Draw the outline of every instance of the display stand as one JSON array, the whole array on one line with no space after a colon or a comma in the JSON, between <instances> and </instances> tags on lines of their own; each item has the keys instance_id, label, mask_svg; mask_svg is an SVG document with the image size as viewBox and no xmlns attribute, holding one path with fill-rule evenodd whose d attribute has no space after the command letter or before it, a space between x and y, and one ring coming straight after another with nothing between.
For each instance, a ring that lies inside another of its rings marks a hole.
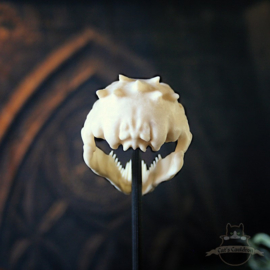
<instances>
[{"instance_id":1,"label":"display stand","mask_svg":"<svg viewBox=\"0 0 270 270\"><path fill-rule=\"evenodd\" d=\"M137 149L133 151L132 158L132 270L141 270L142 252L142 248L141 244L142 238L142 212L141 214L142 208L142 177L141 164L140 151L141 150Z\"/></svg>"}]
</instances>

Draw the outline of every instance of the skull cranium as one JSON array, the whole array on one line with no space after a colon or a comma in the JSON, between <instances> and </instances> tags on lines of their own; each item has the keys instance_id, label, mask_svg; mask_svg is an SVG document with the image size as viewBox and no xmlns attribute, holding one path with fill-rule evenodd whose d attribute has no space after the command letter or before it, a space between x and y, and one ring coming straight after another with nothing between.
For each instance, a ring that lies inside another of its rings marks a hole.
<instances>
[{"instance_id":1,"label":"skull cranium","mask_svg":"<svg viewBox=\"0 0 270 270\"><path fill-rule=\"evenodd\" d=\"M106 178L118 189L127 194L131 192L131 161L129 161L124 169L113 152L109 156L96 146L95 138L100 138L106 140L112 149L116 149L122 144L124 152L130 147L134 149L139 148L145 152L148 145L154 151L158 151L163 144L167 142L177 142L176 150L162 160L160 154L148 169L143 160L142 163L142 193L145 194L152 190L161 182L171 179L182 168L184 154L191 142L192 138L183 106L177 101L179 97L168 85L159 82L160 77L155 77L151 79L132 79L119 74L119 81L114 82L102 90L98 90L97 94L99 98L94 104L92 109L88 115L81 132L84 145L84 152L83 156L86 164L97 174Z\"/></svg>"}]
</instances>

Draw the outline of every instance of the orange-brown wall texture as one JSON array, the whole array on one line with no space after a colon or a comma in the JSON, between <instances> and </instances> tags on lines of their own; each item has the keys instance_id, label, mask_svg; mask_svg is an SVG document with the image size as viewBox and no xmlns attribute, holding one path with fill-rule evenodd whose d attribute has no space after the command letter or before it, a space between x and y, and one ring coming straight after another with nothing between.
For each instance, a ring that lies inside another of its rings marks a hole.
<instances>
[{"instance_id":1,"label":"orange-brown wall texture","mask_svg":"<svg viewBox=\"0 0 270 270\"><path fill-rule=\"evenodd\" d=\"M244 224L246 234L252 237L259 232L270 234L269 204L270 174L269 166L270 136L270 1L170 1L166 3L134 1L90 1L56 2L50 1L24 2L0 2L0 265L3 269L32 270L131 270L131 198L118 191L104 179L92 173L83 162L80 131L87 114L97 99L95 91L103 88L118 78L118 74L136 78L148 78L158 75L180 95L180 101L185 106L194 140L185 156L185 166L174 179L160 185L151 193L143 197L143 269L154 270L199 269L224 269L229 267L215 255L205 257L206 253L222 244L220 236L225 234L226 224ZM173 150L173 145L164 145L163 155ZM265 249L264 263L269 263L269 250ZM251 269L252 265L247 263L237 269Z\"/></svg>"}]
</instances>

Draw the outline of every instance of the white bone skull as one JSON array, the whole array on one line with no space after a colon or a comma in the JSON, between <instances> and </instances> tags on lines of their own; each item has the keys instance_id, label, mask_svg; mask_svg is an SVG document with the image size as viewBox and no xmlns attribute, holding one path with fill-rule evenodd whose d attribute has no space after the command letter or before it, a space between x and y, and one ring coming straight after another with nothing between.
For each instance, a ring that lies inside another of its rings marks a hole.
<instances>
[{"instance_id":1,"label":"white bone skull","mask_svg":"<svg viewBox=\"0 0 270 270\"><path fill-rule=\"evenodd\" d=\"M96 146L95 138L100 138L106 140L112 149L116 149L122 144L124 152L130 147L134 149L139 148L145 152L148 145L154 151L158 151L163 144L167 142L177 142L176 150L163 159L159 155L148 169L144 161L142 161L142 193L145 194L152 190L161 182L171 179L179 172L183 165L183 160L184 154L191 142L192 138L183 106L177 101L179 97L167 84L159 82L160 78L156 77L149 79L132 79L119 74L119 81L114 82L102 90L96 92L99 99L94 104L92 109L88 115L81 132L84 145L84 151L83 155L85 163L97 174L107 179L118 189L127 194L131 193L131 159L124 169L113 152L108 155Z\"/></svg>"}]
</instances>

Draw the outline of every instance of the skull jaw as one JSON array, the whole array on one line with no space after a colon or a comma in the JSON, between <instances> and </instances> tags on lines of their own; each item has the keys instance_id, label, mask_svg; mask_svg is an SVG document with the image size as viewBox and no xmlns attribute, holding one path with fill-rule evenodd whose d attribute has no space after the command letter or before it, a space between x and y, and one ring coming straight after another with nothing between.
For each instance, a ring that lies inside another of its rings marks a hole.
<instances>
[{"instance_id":1,"label":"skull jaw","mask_svg":"<svg viewBox=\"0 0 270 270\"><path fill-rule=\"evenodd\" d=\"M183 151L176 152L174 152L169 155L163 159L161 159L157 162L155 167L151 170L149 172L147 176L148 177L143 177L142 183L143 181L142 193L145 194L150 192L154 190L154 188L162 182L167 181L173 178L181 169L183 165L183 159L184 155Z\"/></svg>"},{"instance_id":2,"label":"skull jaw","mask_svg":"<svg viewBox=\"0 0 270 270\"><path fill-rule=\"evenodd\" d=\"M123 169L115 156L105 154L103 151L96 147L94 153L91 148L84 144L84 158L85 162L92 171L100 176L104 177L108 180L119 190L126 194L130 194L131 192L132 176L131 167L131 159ZM184 152L188 147L191 141L191 137L187 144L183 149L183 138L179 138L177 146L174 153L173 152L163 159L161 157L156 159L153 163L148 170L143 160L142 161L142 193L143 195L152 191L159 184L164 181L170 180L182 169L183 163Z\"/></svg>"},{"instance_id":3,"label":"skull jaw","mask_svg":"<svg viewBox=\"0 0 270 270\"><path fill-rule=\"evenodd\" d=\"M95 152L91 152L91 149L87 147L84 147L84 160L88 167L95 173L105 178L110 181L112 185L113 185L120 191L121 191L126 194L130 194L131 192L131 181L123 177L113 157L110 155L105 154L104 152L97 147L96 148Z\"/></svg>"}]
</instances>

